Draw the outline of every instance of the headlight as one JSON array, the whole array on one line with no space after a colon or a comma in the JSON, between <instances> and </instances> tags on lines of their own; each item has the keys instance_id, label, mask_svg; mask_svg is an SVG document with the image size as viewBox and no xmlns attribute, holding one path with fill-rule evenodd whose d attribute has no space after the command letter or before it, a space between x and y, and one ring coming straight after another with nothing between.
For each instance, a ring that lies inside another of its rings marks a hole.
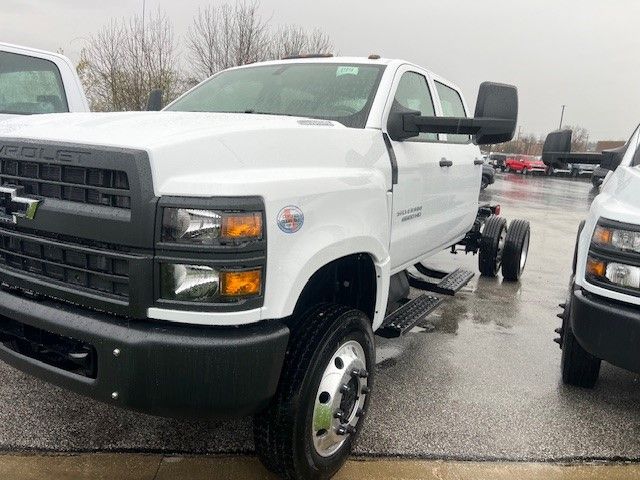
<instances>
[{"instance_id":1,"label":"headlight","mask_svg":"<svg viewBox=\"0 0 640 480\"><path fill-rule=\"evenodd\" d=\"M176 300L209 302L214 301L216 295L219 289L219 272L212 268L207 266L175 264L161 264L161 297L170 300Z\"/></svg>"},{"instance_id":2,"label":"headlight","mask_svg":"<svg viewBox=\"0 0 640 480\"><path fill-rule=\"evenodd\" d=\"M205 302L211 303L228 301L260 295L262 286L262 269L258 268L247 270L217 270L209 266L163 263L160 268L161 274L161 298L167 300L182 301Z\"/></svg>"},{"instance_id":3,"label":"headlight","mask_svg":"<svg viewBox=\"0 0 640 480\"><path fill-rule=\"evenodd\" d=\"M240 241L257 240L262 238L262 214L258 212L229 212L210 210L171 208L163 208L162 241L167 242L191 244L211 244L217 241Z\"/></svg>"},{"instance_id":4,"label":"headlight","mask_svg":"<svg viewBox=\"0 0 640 480\"><path fill-rule=\"evenodd\" d=\"M592 239L593 243L600 246L612 247L622 251L630 251L640 253L640 232L633 231L606 226L598 225L594 231Z\"/></svg>"},{"instance_id":5,"label":"headlight","mask_svg":"<svg viewBox=\"0 0 640 480\"><path fill-rule=\"evenodd\" d=\"M586 273L588 278L606 282L615 285L625 288L631 288L640 290L640 267L617 262L609 262L589 256L587 260Z\"/></svg>"}]
</instances>

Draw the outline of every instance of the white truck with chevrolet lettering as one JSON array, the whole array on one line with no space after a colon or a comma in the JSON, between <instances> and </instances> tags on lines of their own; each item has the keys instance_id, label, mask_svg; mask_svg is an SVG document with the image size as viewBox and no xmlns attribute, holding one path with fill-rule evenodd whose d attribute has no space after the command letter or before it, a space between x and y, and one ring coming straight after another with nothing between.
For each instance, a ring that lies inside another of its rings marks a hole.
<instances>
[{"instance_id":1,"label":"white truck with chevrolet lettering","mask_svg":"<svg viewBox=\"0 0 640 480\"><path fill-rule=\"evenodd\" d=\"M99 400L154 414L215 416L255 414L255 442L258 455L269 468L289 478L329 478L345 460L367 412L374 375L374 331L394 337L410 329L442 300L426 294L408 302L409 285L451 295L474 275L461 270L448 274L428 269L420 262L445 248L478 253L481 273L518 280L525 264L529 239L528 223L517 219L508 227L495 206L478 206L483 161L477 144L494 144L512 139L517 117L516 87L492 83L481 85L474 118L470 118L461 93L453 84L411 63L373 58L296 58L230 69L213 76L159 112L58 115L8 121L0 127L0 149L3 222L0 226L0 306L1 358L20 369Z\"/></svg>"},{"instance_id":2,"label":"white truck with chevrolet lettering","mask_svg":"<svg viewBox=\"0 0 640 480\"><path fill-rule=\"evenodd\" d=\"M0 123L4 120L18 116L51 113L74 112L89 112L89 106L80 81L73 65L67 57L54 53L0 42Z\"/></svg>"},{"instance_id":3,"label":"white truck with chevrolet lettering","mask_svg":"<svg viewBox=\"0 0 640 480\"><path fill-rule=\"evenodd\" d=\"M601 188L601 193L593 200L587 219L580 224L574 253L573 270L566 302L561 305L563 312L558 315L562 320L562 326L555 331L561 336L555 340L562 348L561 368L563 381L568 384L589 388L594 386L598 377L602 360L640 374L640 356L637 351L640 336L640 126L623 147L599 153L579 153L570 151L571 130L552 131L545 141L543 159L547 165L563 167L570 163L589 163L610 171Z\"/></svg>"}]
</instances>

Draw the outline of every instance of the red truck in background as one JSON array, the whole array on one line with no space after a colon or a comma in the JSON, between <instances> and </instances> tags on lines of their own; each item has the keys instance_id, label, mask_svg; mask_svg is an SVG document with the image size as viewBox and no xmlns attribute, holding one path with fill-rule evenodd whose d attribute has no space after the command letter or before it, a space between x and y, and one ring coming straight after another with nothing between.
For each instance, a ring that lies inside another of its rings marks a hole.
<instances>
[{"instance_id":1,"label":"red truck in background","mask_svg":"<svg viewBox=\"0 0 640 480\"><path fill-rule=\"evenodd\" d=\"M527 155L512 155L506 158L506 172L515 172L525 174L531 174L535 173L546 174L547 167L539 157Z\"/></svg>"}]
</instances>

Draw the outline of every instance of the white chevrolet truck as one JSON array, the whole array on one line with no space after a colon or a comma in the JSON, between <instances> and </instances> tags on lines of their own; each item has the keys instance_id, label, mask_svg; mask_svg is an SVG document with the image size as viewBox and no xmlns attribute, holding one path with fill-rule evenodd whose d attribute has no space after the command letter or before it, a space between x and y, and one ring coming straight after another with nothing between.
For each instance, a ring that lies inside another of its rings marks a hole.
<instances>
[{"instance_id":1,"label":"white chevrolet truck","mask_svg":"<svg viewBox=\"0 0 640 480\"><path fill-rule=\"evenodd\" d=\"M510 85L482 83L473 118L457 86L411 63L377 58L313 58L306 57L251 65L220 72L158 112L48 115L8 121L0 126L0 182L2 221L0 225L0 357L17 368L95 399L153 414L172 416L254 415L256 452L267 467L287 478L328 478L341 466L363 424L374 387L374 332L393 338L409 330L442 301L440 294L453 294L474 275L467 271L438 272L420 262L445 249L478 253L480 273L518 281L525 265L529 242L529 223L516 219L508 227L497 206L478 205L483 163L478 146L511 140L516 125L518 92ZM409 300L409 284L431 292Z\"/></svg>"},{"instance_id":2,"label":"white chevrolet truck","mask_svg":"<svg viewBox=\"0 0 640 480\"><path fill-rule=\"evenodd\" d=\"M543 156L546 165L563 168L570 163L589 163L610 171L592 204L587 219L580 224L575 249L572 274L566 302L561 305L562 326L555 331L561 336L555 340L562 348L561 368L563 381L571 385L592 388L597 381L602 360L640 374L640 356L637 351L640 333L640 126L623 147L599 153L570 152L571 130L563 130L550 133L545 142Z\"/></svg>"},{"instance_id":3,"label":"white chevrolet truck","mask_svg":"<svg viewBox=\"0 0 640 480\"><path fill-rule=\"evenodd\" d=\"M0 43L0 122L18 116L51 113L76 112L89 112L89 106L82 87L80 80L72 63L67 57L56 53L4 43Z\"/></svg>"}]
</instances>

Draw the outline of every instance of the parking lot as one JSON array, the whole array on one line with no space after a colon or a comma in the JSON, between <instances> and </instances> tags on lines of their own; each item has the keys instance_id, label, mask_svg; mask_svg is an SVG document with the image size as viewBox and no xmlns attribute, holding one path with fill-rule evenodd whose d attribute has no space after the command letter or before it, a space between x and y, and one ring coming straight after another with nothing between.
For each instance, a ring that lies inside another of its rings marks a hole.
<instances>
[{"instance_id":1,"label":"parking lot","mask_svg":"<svg viewBox=\"0 0 640 480\"><path fill-rule=\"evenodd\" d=\"M553 341L560 304L565 294L577 226L595 194L587 180L497 174L496 183L483 192L481 199L502 205L502 212L508 219L525 218L531 222L532 238L527 269L520 284L502 283L501 279L476 278L455 297L447 300L422 326L398 341L378 339L378 375L372 411L355 453L362 456L403 456L429 459L542 461L584 459L640 459L640 387L637 376L605 364L598 385L592 392L562 386L559 376L560 349ZM61 452L112 451L187 453L249 453L253 450L250 418L224 422L171 420L140 415L86 399L35 379L1 364L0 403L0 450L40 450ZM449 268L460 266L477 271L476 257L443 253L437 258L438 266Z\"/></svg>"}]
</instances>

